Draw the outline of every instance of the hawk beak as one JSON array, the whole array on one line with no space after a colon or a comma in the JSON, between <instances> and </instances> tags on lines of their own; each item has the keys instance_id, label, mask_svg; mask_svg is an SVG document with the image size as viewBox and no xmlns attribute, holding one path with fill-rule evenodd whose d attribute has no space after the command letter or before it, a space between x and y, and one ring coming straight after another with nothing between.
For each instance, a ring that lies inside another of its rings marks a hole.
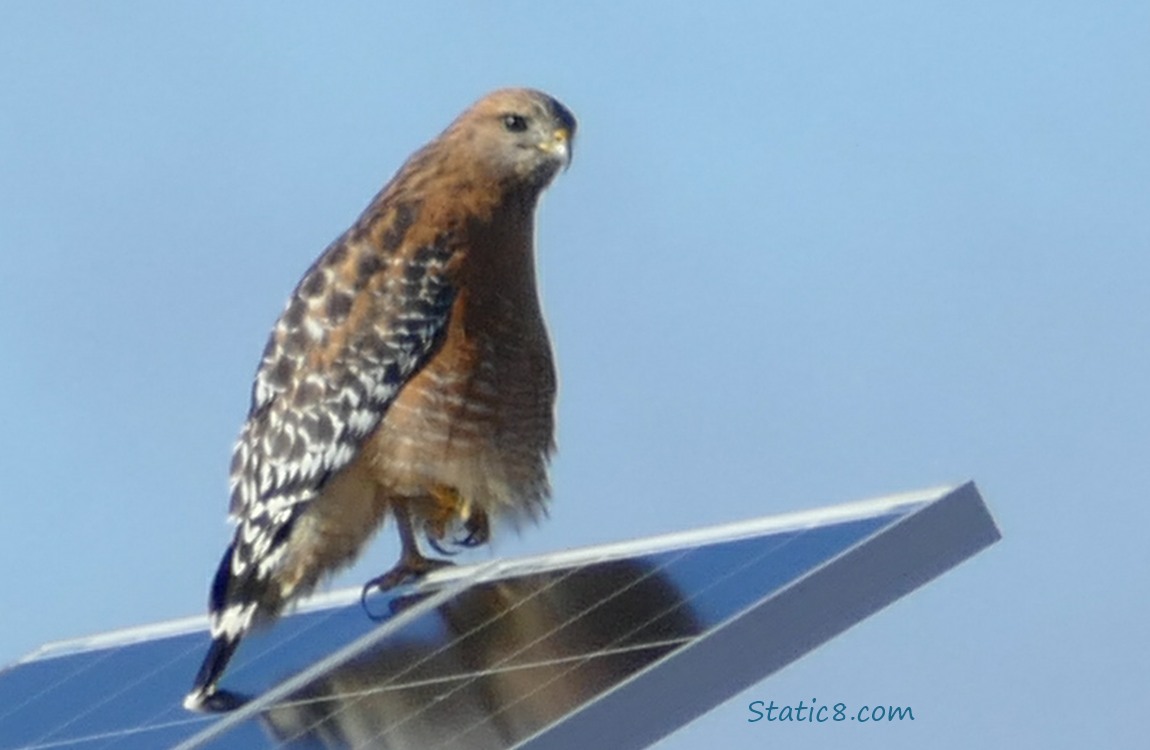
<instances>
[{"instance_id":1,"label":"hawk beak","mask_svg":"<svg viewBox=\"0 0 1150 750\"><path fill-rule=\"evenodd\" d=\"M567 128L562 127L555 130L551 138L539 144L539 149L548 154L558 156L564 163L564 168L569 167L571 159L571 142L570 133Z\"/></svg>"}]
</instances>

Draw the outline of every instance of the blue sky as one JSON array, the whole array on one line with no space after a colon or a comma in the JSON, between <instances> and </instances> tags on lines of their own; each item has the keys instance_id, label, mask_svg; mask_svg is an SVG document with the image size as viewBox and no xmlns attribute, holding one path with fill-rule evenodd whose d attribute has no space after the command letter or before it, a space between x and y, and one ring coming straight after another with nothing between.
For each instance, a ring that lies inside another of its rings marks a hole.
<instances>
[{"instance_id":1,"label":"blue sky","mask_svg":"<svg viewBox=\"0 0 1150 750\"><path fill-rule=\"evenodd\" d=\"M0 11L0 433L0 564L8 574L0 593L0 663L50 641L201 613L209 577L226 540L226 468L263 341L294 282L411 152L485 91L509 84L541 87L564 101L581 119L574 163L543 200L538 236L543 297L561 368L556 498L547 524L500 538L494 554L516 556L673 531L975 478L1004 531L1004 541L666 740L660 747L851 747L1142 746L1150 703L1150 543L1150 398L1150 9L1143 3L677 3L340 4L338 10L305 3L198 4L10 2ZM748 701L811 699L913 706L913 725L748 725ZM337 585L351 585L391 564L396 545L389 531Z\"/></svg>"}]
</instances>

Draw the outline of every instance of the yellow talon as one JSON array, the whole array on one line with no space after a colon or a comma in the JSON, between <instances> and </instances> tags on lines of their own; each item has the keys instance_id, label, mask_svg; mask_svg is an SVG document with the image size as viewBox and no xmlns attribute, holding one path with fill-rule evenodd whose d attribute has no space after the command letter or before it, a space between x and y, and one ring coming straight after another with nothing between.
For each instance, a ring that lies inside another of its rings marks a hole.
<instances>
[{"instance_id":1,"label":"yellow talon","mask_svg":"<svg viewBox=\"0 0 1150 750\"><path fill-rule=\"evenodd\" d=\"M435 485L428 491L433 504L424 515L425 524L433 536L438 539L444 538L448 529L456 521L466 522L472 515L472 504L461 496L456 488L445 485Z\"/></svg>"}]
</instances>

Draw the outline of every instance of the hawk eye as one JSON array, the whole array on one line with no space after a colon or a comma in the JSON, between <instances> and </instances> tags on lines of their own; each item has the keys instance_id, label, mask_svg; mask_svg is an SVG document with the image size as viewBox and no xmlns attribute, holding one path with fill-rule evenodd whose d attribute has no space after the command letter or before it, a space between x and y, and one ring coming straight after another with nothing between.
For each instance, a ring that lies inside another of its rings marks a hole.
<instances>
[{"instance_id":1,"label":"hawk eye","mask_svg":"<svg viewBox=\"0 0 1150 750\"><path fill-rule=\"evenodd\" d=\"M511 132L522 132L526 130L528 125L526 118L520 115L514 114L508 114L503 117L504 127Z\"/></svg>"}]
</instances>

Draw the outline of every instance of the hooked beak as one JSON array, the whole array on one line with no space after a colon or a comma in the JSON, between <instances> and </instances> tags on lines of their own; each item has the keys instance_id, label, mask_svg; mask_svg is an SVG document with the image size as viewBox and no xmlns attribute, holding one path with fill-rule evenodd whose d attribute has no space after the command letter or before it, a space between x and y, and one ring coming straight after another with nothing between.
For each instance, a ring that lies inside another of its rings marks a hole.
<instances>
[{"instance_id":1,"label":"hooked beak","mask_svg":"<svg viewBox=\"0 0 1150 750\"><path fill-rule=\"evenodd\" d=\"M571 132L565 127L560 127L555 130L550 139L546 140L539 144L538 148L545 153L558 157L563 163L564 169L569 168L571 162L572 152Z\"/></svg>"}]
</instances>

